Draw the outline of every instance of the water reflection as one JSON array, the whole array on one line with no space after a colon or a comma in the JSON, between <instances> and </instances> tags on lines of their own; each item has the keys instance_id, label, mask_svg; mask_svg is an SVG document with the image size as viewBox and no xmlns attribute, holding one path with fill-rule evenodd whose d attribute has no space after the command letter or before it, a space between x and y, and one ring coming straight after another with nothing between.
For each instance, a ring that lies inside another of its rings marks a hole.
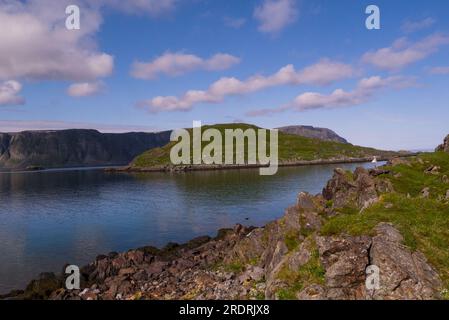
<instances>
[{"instance_id":1,"label":"water reflection","mask_svg":"<svg viewBox=\"0 0 449 320\"><path fill-rule=\"evenodd\" d=\"M150 244L160 246L170 241L184 242L198 235L214 234L219 227L230 227L236 223L261 225L282 215L285 208L294 203L298 191L320 192L336 165L281 168L276 176L260 176L258 170L242 170L195 172L180 174L153 173L149 174L114 174L96 170L53 171L24 173L0 173L0 292L23 286L41 271L59 271L64 263L82 264L92 261L97 254L124 250ZM353 169L358 165L350 164L337 166Z\"/></svg>"}]
</instances>

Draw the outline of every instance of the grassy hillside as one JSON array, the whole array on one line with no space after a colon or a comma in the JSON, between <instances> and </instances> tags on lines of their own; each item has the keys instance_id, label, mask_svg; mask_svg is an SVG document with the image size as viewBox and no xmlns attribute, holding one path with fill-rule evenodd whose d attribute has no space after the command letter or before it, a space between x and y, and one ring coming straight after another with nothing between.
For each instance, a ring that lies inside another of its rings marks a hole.
<instances>
[{"instance_id":1,"label":"grassy hillside","mask_svg":"<svg viewBox=\"0 0 449 320\"><path fill-rule=\"evenodd\" d=\"M380 157L387 157L397 155L395 152L384 151L341 143L308 138L279 132L279 159L280 163L284 163L288 162L333 159L358 158L377 156ZM170 151L175 142L171 142L160 148L151 149L138 156L132 161L131 166L137 168L164 166L170 164ZM245 130L249 128L258 129L256 126L245 124L220 124L211 126L202 126L203 133L207 128L214 128L219 130L224 135L224 129L240 129ZM269 146L269 137L267 137L267 149ZM203 142L203 146L207 145L210 142ZM223 140L223 150L225 150L225 143ZM247 155L245 150L245 159L247 159Z\"/></svg>"},{"instance_id":2,"label":"grassy hillside","mask_svg":"<svg viewBox=\"0 0 449 320\"><path fill-rule=\"evenodd\" d=\"M394 188L394 192L384 194L379 202L360 214L358 209L348 207L341 210L342 214L331 219L323 226L322 233L329 235L344 233L355 235L369 234L379 222L392 222L401 232L404 236L406 245L413 249L421 251L438 271L447 289L444 293L445 298L449 299L449 239L449 153L437 152L421 155L413 158L409 161L398 165L384 167L391 172L380 178L390 180ZM422 192L426 187L428 192Z\"/></svg>"}]
</instances>

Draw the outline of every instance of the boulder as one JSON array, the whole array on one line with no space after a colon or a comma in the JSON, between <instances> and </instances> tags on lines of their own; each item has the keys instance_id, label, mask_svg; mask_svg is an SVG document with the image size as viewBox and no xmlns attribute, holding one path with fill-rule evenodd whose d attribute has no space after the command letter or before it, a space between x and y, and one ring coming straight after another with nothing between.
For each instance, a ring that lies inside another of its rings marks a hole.
<instances>
[{"instance_id":1,"label":"boulder","mask_svg":"<svg viewBox=\"0 0 449 320\"><path fill-rule=\"evenodd\" d=\"M365 271L366 267L369 263L369 249L371 245L371 238L367 236L354 237L346 236L335 236L331 237L317 237L316 240L319 252L321 263L326 271L325 275L327 292L328 299L362 299L366 297L365 278L366 278Z\"/></svg>"},{"instance_id":2,"label":"boulder","mask_svg":"<svg viewBox=\"0 0 449 320\"><path fill-rule=\"evenodd\" d=\"M322 194L325 200L332 201L334 208L339 208L343 207L351 200L355 198L356 189L356 185L352 179L352 174L351 174L340 168L335 168L333 176L328 182L325 188L323 189Z\"/></svg>"},{"instance_id":3,"label":"boulder","mask_svg":"<svg viewBox=\"0 0 449 320\"><path fill-rule=\"evenodd\" d=\"M372 297L375 299L438 299L442 283L437 273L428 263L424 256L418 252L412 252L403 244L403 236L391 224L381 223L375 228L376 236L373 237L370 253L370 263L378 267L380 272L380 289L373 292Z\"/></svg>"},{"instance_id":4,"label":"boulder","mask_svg":"<svg viewBox=\"0 0 449 320\"><path fill-rule=\"evenodd\" d=\"M365 209L378 200L378 196L376 188L376 182L373 177L366 169L360 167L355 170L354 174L350 173L338 168L334 170L334 174L331 180L329 180L326 186L323 190L323 198L332 202L334 208L341 208L353 202L355 202L358 208L362 210ZM389 186L381 186L383 191L389 189Z\"/></svg>"},{"instance_id":5,"label":"boulder","mask_svg":"<svg viewBox=\"0 0 449 320\"><path fill-rule=\"evenodd\" d=\"M357 191L357 206L363 210L367 208L372 204L378 201L378 196L377 194L375 182L373 178L366 169L362 168L363 167L358 167L354 173L355 180L357 188L356 193Z\"/></svg>"},{"instance_id":6,"label":"boulder","mask_svg":"<svg viewBox=\"0 0 449 320\"><path fill-rule=\"evenodd\" d=\"M448 152L449 154L449 135L447 135L444 140L443 144L442 144L437 147L435 151L439 151Z\"/></svg>"}]
</instances>

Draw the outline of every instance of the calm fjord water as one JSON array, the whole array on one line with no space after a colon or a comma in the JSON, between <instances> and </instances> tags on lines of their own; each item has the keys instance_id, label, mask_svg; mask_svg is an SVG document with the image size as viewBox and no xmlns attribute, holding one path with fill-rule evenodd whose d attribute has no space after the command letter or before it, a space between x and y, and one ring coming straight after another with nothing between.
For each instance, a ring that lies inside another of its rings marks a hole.
<instances>
[{"instance_id":1,"label":"calm fjord water","mask_svg":"<svg viewBox=\"0 0 449 320\"><path fill-rule=\"evenodd\" d=\"M215 235L218 228L231 227L236 223L258 226L281 216L285 208L295 203L297 193L302 190L315 194L321 191L336 165L320 165L299 167L281 168L275 176L260 176L258 170L242 170L199 172L180 174L153 173L141 174L107 173L101 170L70 170L16 173L0 173L0 294L13 289L22 288L42 271L60 271L65 263L83 265L93 260L97 255L115 251L121 251L146 245L162 246L170 241L183 242L200 235ZM337 165L347 169L355 169L356 164ZM366 168L372 164L363 164Z\"/></svg>"}]
</instances>

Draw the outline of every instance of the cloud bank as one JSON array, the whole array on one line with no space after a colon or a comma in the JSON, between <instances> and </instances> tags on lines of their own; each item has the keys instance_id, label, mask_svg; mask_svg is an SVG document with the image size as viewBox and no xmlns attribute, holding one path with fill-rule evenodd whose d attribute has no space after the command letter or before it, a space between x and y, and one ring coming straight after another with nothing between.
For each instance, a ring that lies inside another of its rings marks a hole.
<instances>
[{"instance_id":1,"label":"cloud bank","mask_svg":"<svg viewBox=\"0 0 449 320\"><path fill-rule=\"evenodd\" d=\"M18 1L8 1L0 3L0 19L2 26L0 33L0 41L2 48L0 52L0 79L63 80L90 80L110 75L113 69L113 57L106 53L98 51L95 47L92 36L97 32L102 19L97 11L82 7L83 16L81 30L66 30L65 25L65 7L73 2L64 0L59 1L41 0L33 0L25 3Z\"/></svg>"},{"instance_id":2,"label":"cloud bank","mask_svg":"<svg viewBox=\"0 0 449 320\"><path fill-rule=\"evenodd\" d=\"M298 96L290 103L278 108L270 109L260 109L251 111L246 114L248 116L265 116L289 110L301 111L346 107L358 105L367 102L381 89L388 88L400 89L416 85L414 78L395 76L384 78L376 76L361 79L357 84L354 90L350 91L346 91L342 89L337 89L328 95L315 92L306 92Z\"/></svg>"},{"instance_id":3,"label":"cloud bank","mask_svg":"<svg viewBox=\"0 0 449 320\"><path fill-rule=\"evenodd\" d=\"M55 80L85 82L90 82L111 75L114 67L114 60L113 56L98 49L96 43L95 36L102 22L102 9L107 7L131 14L147 14L153 16L168 12L174 8L176 0L98 0L94 1L82 0L29 0L25 1L11 0L0 0L0 20L1 24L0 37L0 81L19 81L25 80L40 81ZM65 26L66 15L65 8L72 4L79 5L81 13L81 30L67 30ZM2 100L12 102L24 102L19 98L6 98L6 92L2 94ZM80 97L80 86L75 84L69 91ZM2 87L5 92L5 88L20 87L9 82L3 82ZM85 94L94 89L91 85L88 90L85 85Z\"/></svg>"},{"instance_id":4,"label":"cloud bank","mask_svg":"<svg viewBox=\"0 0 449 320\"><path fill-rule=\"evenodd\" d=\"M208 59L204 59L192 54L174 53L167 52L150 62L137 62L133 64L131 72L132 76L139 79L154 79L162 74L172 76L179 76L194 71L199 70L216 71L225 70L239 63L240 59L229 54L219 53L214 55Z\"/></svg>"},{"instance_id":5,"label":"cloud bank","mask_svg":"<svg viewBox=\"0 0 449 320\"><path fill-rule=\"evenodd\" d=\"M415 42L410 42L405 38L401 38L397 40L389 47L382 48L376 51L372 51L367 53L362 57L362 61L375 66L381 69L392 71L397 71L411 64L424 59L436 52L441 46L449 44L449 35L443 34L434 34Z\"/></svg>"},{"instance_id":6,"label":"cloud bank","mask_svg":"<svg viewBox=\"0 0 449 320\"><path fill-rule=\"evenodd\" d=\"M259 91L267 88L285 85L302 85L306 84L317 85L326 85L338 80L348 78L354 75L354 71L351 66L341 63L324 59L315 64L298 71L291 65L285 66L275 73L269 76L255 75L245 80L240 80L233 77L224 77L211 84L207 90L189 90L180 97L172 96L159 96L149 100L140 102L139 106L147 108L150 112L169 111L186 111L191 110L194 105L202 103L217 103L221 102L228 96L243 95Z\"/></svg>"}]
</instances>

